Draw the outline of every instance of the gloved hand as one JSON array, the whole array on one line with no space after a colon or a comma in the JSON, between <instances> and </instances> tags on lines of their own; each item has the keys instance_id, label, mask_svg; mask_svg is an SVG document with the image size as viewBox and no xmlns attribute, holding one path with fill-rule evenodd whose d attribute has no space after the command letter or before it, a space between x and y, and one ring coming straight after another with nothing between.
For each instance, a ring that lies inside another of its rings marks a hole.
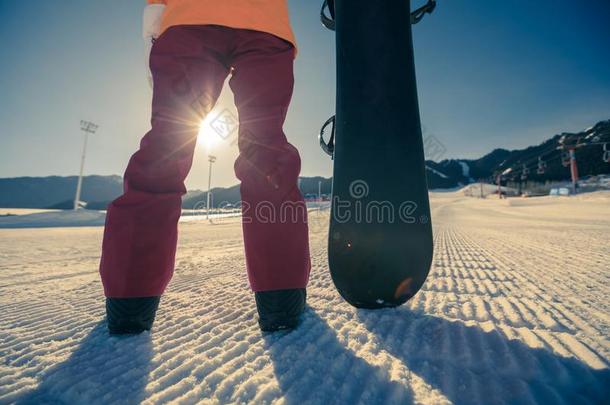
<instances>
[{"instance_id":1,"label":"gloved hand","mask_svg":"<svg viewBox=\"0 0 610 405\"><path fill-rule=\"evenodd\" d=\"M151 51L153 43L158 37L160 33L163 12L164 12L166 6L163 4L149 4L144 8L143 19L143 33L145 56L146 70L149 83L152 89L153 83L152 74L149 63Z\"/></svg>"}]
</instances>

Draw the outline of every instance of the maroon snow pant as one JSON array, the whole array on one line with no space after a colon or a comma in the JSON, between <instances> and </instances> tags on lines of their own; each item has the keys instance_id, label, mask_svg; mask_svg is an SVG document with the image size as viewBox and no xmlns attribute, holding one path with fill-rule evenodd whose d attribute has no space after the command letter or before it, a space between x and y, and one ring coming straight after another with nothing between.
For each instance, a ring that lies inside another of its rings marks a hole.
<instances>
[{"instance_id":1,"label":"maroon snow pant","mask_svg":"<svg viewBox=\"0 0 610 405\"><path fill-rule=\"evenodd\" d=\"M161 296L173 275L177 240L177 226L181 211L181 197L186 192L184 181L191 167L200 123L216 102L227 76L231 74L230 82L239 116L239 155L234 166L237 178L241 181L242 223L248 276L253 292L306 287L310 270L306 205L298 188L300 161L298 151L288 141L282 129L293 90L293 63L295 50L292 44L268 33L210 25L171 26L154 44L150 61L154 82L151 129L141 140L140 149L131 157L124 176L124 194L108 206L100 267L100 272L106 296L116 298Z\"/></svg>"}]
</instances>

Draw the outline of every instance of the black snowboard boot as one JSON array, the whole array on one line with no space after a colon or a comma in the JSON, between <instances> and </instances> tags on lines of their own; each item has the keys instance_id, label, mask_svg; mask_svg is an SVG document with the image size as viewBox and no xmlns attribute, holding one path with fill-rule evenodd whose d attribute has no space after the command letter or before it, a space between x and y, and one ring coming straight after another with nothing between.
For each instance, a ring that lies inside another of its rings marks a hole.
<instances>
[{"instance_id":1,"label":"black snowboard boot","mask_svg":"<svg viewBox=\"0 0 610 405\"><path fill-rule=\"evenodd\" d=\"M261 330L265 332L272 332L282 330L287 330L296 328L300 322L302 314L305 308L306 298L306 289L287 289L282 290L259 292L255 292L255 297L259 318L258 322Z\"/></svg>"},{"instance_id":2,"label":"black snowboard boot","mask_svg":"<svg viewBox=\"0 0 610 405\"><path fill-rule=\"evenodd\" d=\"M150 330L153 324L158 306L160 301L160 297L145 297L141 298L106 298L106 308L108 329L111 335L138 334L146 330Z\"/></svg>"}]
</instances>

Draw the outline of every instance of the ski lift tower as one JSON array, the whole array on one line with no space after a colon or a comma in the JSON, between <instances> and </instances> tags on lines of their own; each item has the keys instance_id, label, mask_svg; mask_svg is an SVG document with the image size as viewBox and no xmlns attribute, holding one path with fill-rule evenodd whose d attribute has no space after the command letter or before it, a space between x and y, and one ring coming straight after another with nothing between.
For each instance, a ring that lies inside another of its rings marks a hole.
<instances>
[{"instance_id":1,"label":"ski lift tower","mask_svg":"<svg viewBox=\"0 0 610 405\"><path fill-rule=\"evenodd\" d=\"M210 218L211 192L212 167L213 163L218 159L214 156L210 155L208 156L209 168L208 186L207 195L207 202L206 219L209 220Z\"/></svg>"},{"instance_id":2,"label":"ski lift tower","mask_svg":"<svg viewBox=\"0 0 610 405\"><path fill-rule=\"evenodd\" d=\"M573 193L576 194L578 186L578 169L576 159L576 149L581 147L584 143L581 143L581 136L578 134L563 133L559 141L558 149L568 154L569 158L569 162L571 174L572 182Z\"/></svg>"},{"instance_id":3,"label":"ski lift tower","mask_svg":"<svg viewBox=\"0 0 610 405\"><path fill-rule=\"evenodd\" d=\"M500 199L502 199L502 191L501 184L502 178L506 176L512 172L512 168L507 168L502 172L498 172L496 177L497 187L497 191Z\"/></svg>"},{"instance_id":4,"label":"ski lift tower","mask_svg":"<svg viewBox=\"0 0 610 405\"><path fill-rule=\"evenodd\" d=\"M73 208L74 210L78 210L80 203L80 199L82 184L83 172L86 153L88 138L88 134L93 134L98 130L98 125L88 121L81 120L80 124L81 130L85 133L85 137L84 142L81 159L80 170L77 185Z\"/></svg>"}]
</instances>

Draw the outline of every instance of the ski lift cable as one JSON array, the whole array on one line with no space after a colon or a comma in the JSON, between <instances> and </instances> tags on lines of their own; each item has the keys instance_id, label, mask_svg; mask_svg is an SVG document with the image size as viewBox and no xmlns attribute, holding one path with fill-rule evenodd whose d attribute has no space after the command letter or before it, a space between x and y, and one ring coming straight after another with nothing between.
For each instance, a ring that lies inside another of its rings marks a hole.
<instances>
[{"instance_id":1,"label":"ski lift cable","mask_svg":"<svg viewBox=\"0 0 610 405\"><path fill-rule=\"evenodd\" d=\"M526 158L520 160L520 162L526 163L527 164L532 161L537 160L538 156L544 156L547 154L557 150L555 145L551 145L541 151L537 151L529 153Z\"/></svg>"},{"instance_id":2,"label":"ski lift cable","mask_svg":"<svg viewBox=\"0 0 610 405\"><path fill-rule=\"evenodd\" d=\"M591 135L581 136L581 134L574 134L579 136L576 144L570 145L565 146L560 144L559 149L567 149L584 147L589 146L602 145L606 143L610 142L610 131L605 131L595 136L595 137L602 140L591 141L585 139ZM607 136L607 140L605 139Z\"/></svg>"},{"instance_id":3,"label":"ski lift cable","mask_svg":"<svg viewBox=\"0 0 610 405\"><path fill-rule=\"evenodd\" d=\"M610 143L610 138L609 140L604 142L604 141L588 143L583 146L587 146L606 145L609 143Z\"/></svg>"},{"instance_id":4,"label":"ski lift cable","mask_svg":"<svg viewBox=\"0 0 610 405\"><path fill-rule=\"evenodd\" d=\"M515 175L516 176L520 175L523 170L523 168L513 168L513 169L510 173L511 175ZM561 156L560 155L550 158L545 160L545 162L547 163L547 167L550 162L553 162L561 158ZM536 166L530 166L532 167L528 167L528 169L532 169Z\"/></svg>"},{"instance_id":5,"label":"ski lift cable","mask_svg":"<svg viewBox=\"0 0 610 405\"><path fill-rule=\"evenodd\" d=\"M545 157L548 155L552 154L557 151L556 145L552 144L546 148L541 151L532 152L528 154L526 158L512 164L515 165L526 164L528 166L533 163L537 163L539 157Z\"/></svg>"},{"instance_id":6,"label":"ski lift cable","mask_svg":"<svg viewBox=\"0 0 610 405\"><path fill-rule=\"evenodd\" d=\"M520 166L525 165L529 169L536 167L538 160L536 159L544 157L553 152L558 150L556 146L551 146L538 153L540 155L535 158L525 159L519 162L515 162L514 166L510 167L514 170L510 173L517 175L521 174L522 168L514 167L515 166ZM573 146L580 147L602 145L607 145L610 141L608 142L582 142ZM557 156L551 157L543 160L546 162L552 162L558 159L569 158L569 155L565 155L561 153ZM567 164L569 165L569 159Z\"/></svg>"},{"instance_id":7,"label":"ski lift cable","mask_svg":"<svg viewBox=\"0 0 610 405\"><path fill-rule=\"evenodd\" d=\"M519 173L524 170L522 168L527 168L528 170L536 168L537 169L539 165L540 159L544 156L548 156L548 154L543 153L535 158L530 159L523 162L515 162L514 166L510 166L513 168L513 173ZM555 160L559 158L559 156L552 157L548 157L541 161L548 163Z\"/></svg>"}]
</instances>

